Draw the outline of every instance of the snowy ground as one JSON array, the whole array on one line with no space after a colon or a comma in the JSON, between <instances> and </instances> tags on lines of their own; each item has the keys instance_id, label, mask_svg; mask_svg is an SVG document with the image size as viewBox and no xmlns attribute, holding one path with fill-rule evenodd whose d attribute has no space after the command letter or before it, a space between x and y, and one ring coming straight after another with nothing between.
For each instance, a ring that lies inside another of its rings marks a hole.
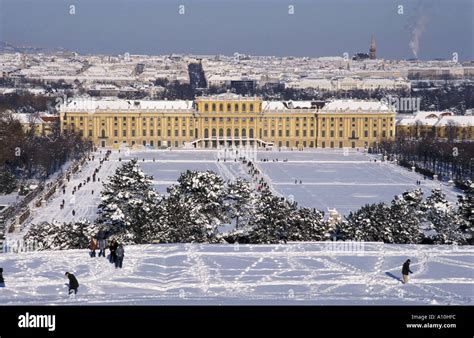
<instances>
[{"instance_id":1,"label":"snowy ground","mask_svg":"<svg viewBox=\"0 0 474 338\"><path fill-rule=\"evenodd\" d=\"M256 165L261 169L264 177L276 192L295 200L301 205L315 208L325 211L334 208L344 216L351 210L356 210L365 204L383 201L390 202L395 195L417 187L415 181L420 180L426 197L434 187L441 187L450 201L456 201L456 196L460 192L440 181L424 180L422 176L394 164L369 161L370 156L361 152L351 151L345 156L341 150L320 149L309 151L258 151ZM72 196L72 189L93 173L104 153L96 154L95 161L87 162L78 174L73 176L66 188L66 193L58 192L44 207L36 208L32 205L32 215L31 224L54 220L68 222L85 218L91 221L95 220L103 181L112 174L121 163L131 158L137 158L142 169L154 178L154 186L161 193L166 193L166 188L175 182L182 172L189 170L211 170L217 172L226 180L232 180L238 177L249 179L246 166L240 162L231 160L217 162L217 157L223 155L214 150L143 150L126 153L114 151L109 161L103 163L98 175L102 182L88 183ZM66 207L61 210L59 206L64 198ZM268 159L268 162L261 162L260 159ZM272 159L280 159L274 163ZM75 217L71 216L74 209Z\"/></svg>"},{"instance_id":2,"label":"snowy ground","mask_svg":"<svg viewBox=\"0 0 474 338\"><path fill-rule=\"evenodd\" d=\"M430 305L474 305L474 247L464 247L407 245L386 245L379 243L367 243L337 248L328 243L297 243L284 245L201 245L195 244L151 245L127 247L123 270L117 270L104 258L89 258L87 250L79 250L0 254L0 265L4 270L6 286L0 289L0 305L18 305L75 304L102 305L225 304L282 304L373 305L377 304ZM80 283L79 292L75 299L68 299L64 271L74 272ZM408 257L412 260L411 268L414 273L409 283L404 285L399 281L401 265Z\"/></svg>"}]
</instances>

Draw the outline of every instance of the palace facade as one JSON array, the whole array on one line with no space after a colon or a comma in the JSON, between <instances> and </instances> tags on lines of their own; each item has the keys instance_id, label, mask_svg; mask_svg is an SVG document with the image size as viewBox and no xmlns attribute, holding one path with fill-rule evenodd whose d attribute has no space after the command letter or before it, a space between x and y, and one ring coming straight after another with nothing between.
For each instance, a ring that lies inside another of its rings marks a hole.
<instances>
[{"instance_id":1,"label":"palace facade","mask_svg":"<svg viewBox=\"0 0 474 338\"><path fill-rule=\"evenodd\" d=\"M61 130L73 130L90 139L98 147L143 146L156 148L170 147L220 148L226 146L247 146L291 148L352 148L371 147L384 140L395 139L395 111L378 101L337 100L328 102L316 101L264 101L258 97L247 97L227 93L218 95L198 97L193 101L100 100L80 99L71 100L60 106Z\"/></svg>"}]
</instances>

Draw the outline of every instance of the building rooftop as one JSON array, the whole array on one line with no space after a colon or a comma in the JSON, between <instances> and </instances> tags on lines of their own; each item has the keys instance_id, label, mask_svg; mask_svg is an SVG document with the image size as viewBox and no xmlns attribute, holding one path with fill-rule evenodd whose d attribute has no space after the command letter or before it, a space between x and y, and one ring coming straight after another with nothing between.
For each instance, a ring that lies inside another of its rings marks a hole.
<instances>
[{"instance_id":1,"label":"building rooftop","mask_svg":"<svg viewBox=\"0 0 474 338\"><path fill-rule=\"evenodd\" d=\"M183 100L168 101L166 100L153 101L149 100L116 100L112 99L106 100L76 99L61 105L60 110L64 112L85 111L89 112L115 110L125 111L132 110L191 110L193 107L193 101Z\"/></svg>"}]
</instances>

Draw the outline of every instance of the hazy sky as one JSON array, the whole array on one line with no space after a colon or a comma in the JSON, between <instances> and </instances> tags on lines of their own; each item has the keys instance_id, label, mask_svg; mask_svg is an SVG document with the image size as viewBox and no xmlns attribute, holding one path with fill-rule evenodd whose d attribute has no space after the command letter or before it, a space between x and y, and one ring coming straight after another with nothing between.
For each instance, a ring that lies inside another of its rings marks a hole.
<instances>
[{"instance_id":1,"label":"hazy sky","mask_svg":"<svg viewBox=\"0 0 474 338\"><path fill-rule=\"evenodd\" d=\"M122 54L123 52L153 54L184 53L205 54L231 54L238 52L259 55L329 56L367 52L371 34L375 32L378 56L389 59L401 59L414 57L410 45L415 48L417 39L420 59L451 58L453 52L457 52L460 60L474 60L474 0L135 0L0 0L0 40L19 45L30 45L40 47L62 47L84 53ZM185 5L185 15L180 15L177 9L180 4ZM288 5L294 5L295 15L288 15ZM75 5L75 15L69 15L70 5ZM404 6L402 15L398 14L398 5Z\"/></svg>"}]
</instances>

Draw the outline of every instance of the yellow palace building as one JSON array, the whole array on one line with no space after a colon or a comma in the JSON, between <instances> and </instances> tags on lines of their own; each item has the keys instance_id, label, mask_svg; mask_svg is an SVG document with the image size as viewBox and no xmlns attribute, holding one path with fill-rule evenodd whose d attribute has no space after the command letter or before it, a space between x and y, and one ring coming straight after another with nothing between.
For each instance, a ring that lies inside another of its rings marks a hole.
<instances>
[{"instance_id":1,"label":"yellow palace building","mask_svg":"<svg viewBox=\"0 0 474 338\"><path fill-rule=\"evenodd\" d=\"M90 139L97 147L143 146L155 148L172 147L217 148L228 146L247 146L293 148L357 148L374 146L383 140L395 139L395 111L378 101L335 100L330 102L314 101L264 101L258 97L247 97L229 93L219 95L198 97L193 101L160 101L103 99L99 100L85 99L70 100L60 107L61 130L73 130Z\"/></svg>"}]
</instances>

